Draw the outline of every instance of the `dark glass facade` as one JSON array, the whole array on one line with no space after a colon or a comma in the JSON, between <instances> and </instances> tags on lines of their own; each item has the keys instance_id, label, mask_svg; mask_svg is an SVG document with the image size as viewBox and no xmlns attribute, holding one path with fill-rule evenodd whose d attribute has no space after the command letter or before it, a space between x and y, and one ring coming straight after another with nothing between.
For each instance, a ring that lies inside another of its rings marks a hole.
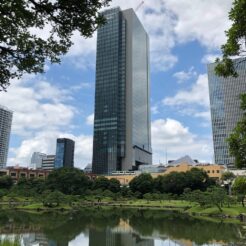
<instances>
[{"instance_id":1,"label":"dark glass facade","mask_svg":"<svg viewBox=\"0 0 246 246\"><path fill-rule=\"evenodd\" d=\"M229 149L226 140L229 136L232 131L235 127L237 122L242 118L243 112L240 108L240 94L246 92L246 60L235 59L234 61L235 65L238 75L236 78L232 77L226 78L216 76L214 70L215 64L209 64L208 67L209 91L212 125L213 137L214 150L215 164L221 164L226 165L232 168L234 163L234 159L229 153Z\"/></svg>"},{"instance_id":2,"label":"dark glass facade","mask_svg":"<svg viewBox=\"0 0 246 246\"><path fill-rule=\"evenodd\" d=\"M55 164L55 168L68 167L74 167L74 146L75 144L73 140L65 138L60 138L58 139L57 140L56 151Z\"/></svg>"},{"instance_id":3,"label":"dark glass facade","mask_svg":"<svg viewBox=\"0 0 246 246\"><path fill-rule=\"evenodd\" d=\"M133 146L137 146L151 156L149 125L149 112L148 97L149 93L148 54L148 46L147 35L132 9L123 11L118 8L114 8L102 12L108 22L98 30L97 37L96 81L95 102L94 134L93 145L93 163L92 167L93 173L102 174L106 174L118 170L130 170L135 163L134 150ZM126 159L130 160L126 164ZM137 31L136 27L141 29Z\"/></svg>"}]
</instances>

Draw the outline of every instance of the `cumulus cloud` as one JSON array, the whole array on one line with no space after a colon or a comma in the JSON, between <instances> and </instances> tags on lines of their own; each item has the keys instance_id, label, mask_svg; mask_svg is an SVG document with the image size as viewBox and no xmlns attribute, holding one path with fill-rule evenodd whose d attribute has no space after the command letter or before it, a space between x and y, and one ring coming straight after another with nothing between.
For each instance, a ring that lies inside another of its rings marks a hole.
<instances>
[{"instance_id":1,"label":"cumulus cloud","mask_svg":"<svg viewBox=\"0 0 246 246\"><path fill-rule=\"evenodd\" d=\"M39 130L51 128L52 129L69 125L77 110L72 106L65 103L70 97L68 91L59 88L52 85L38 76L27 75L20 80L16 80L12 81L7 93L1 93L0 103L5 106L14 111L12 129L14 133L23 136L30 134L32 130Z\"/></svg>"},{"instance_id":2,"label":"cumulus cloud","mask_svg":"<svg viewBox=\"0 0 246 246\"><path fill-rule=\"evenodd\" d=\"M199 41L202 45L211 49L221 47L219 46L225 42L225 35L224 30L226 30L230 27L231 23L228 19L228 12L230 9L232 4L232 0L226 0L222 2L219 0L205 0L207 1L200 0L196 1L190 0L163 0L166 8L173 12L177 20L174 31L177 36L177 42L186 42L190 41L195 40Z\"/></svg>"},{"instance_id":3,"label":"cumulus cloud","mask_svg":"<svg viewBox=\"0 0 246 246\"><path fill-rule=\"evenodd\" d=\"M185 127L182 123L178 121L173 119L168 118L166 119L158 119L152 122L151 130L152 136L152 146L154 155L153 157L154 163L158 163L160 161L165 163L165 159L166 151L168 159L177 159L182 156L189 155L193 158L202 161L210 161L211 163L212 158L211 154L212 152L211 139L207 138L200 138L194 134L191 133L188 127Z\"/></svg>"},{"instance_id":4,"label":"cumulus cloud","mask_svg":"<svg viewBox=\"0 0 246 246\"><path fill-rule=\"evenodd\" d=\"M188 90L181 90L177 92L177 94L172 97L167 97L162 100L163 104L166 105L172 106L183 105L195 104L207 107L209 106L209 102L208 83L208 79L206 74L203 74L199 75L197 80L195 84Z\"/></svg>"},{"instance_id":5,"label":"cumulus cloud","mask_svg":"<svg viewBox=\"0 0 246 246\"><path fill-rule=\"evenodd\" d=\"M94 114L89 114L91 115L87 116L86 120L86 124L89 125L93 125L94 123Z\"/></svg>"},{"instance_id":6,"label":"cumulus cloud","mask_svg":"<svg viewBox=\"0 0 246 246\"><path fill-rule=\"evenodd\" d=\"M177 79L177 83L179 83L179 84L184 82L196 76L197 75L196 70L195 72L193 65L187 72L185 71L180 71L173 74L173 77Z\"/></svg>"}]
</instances>

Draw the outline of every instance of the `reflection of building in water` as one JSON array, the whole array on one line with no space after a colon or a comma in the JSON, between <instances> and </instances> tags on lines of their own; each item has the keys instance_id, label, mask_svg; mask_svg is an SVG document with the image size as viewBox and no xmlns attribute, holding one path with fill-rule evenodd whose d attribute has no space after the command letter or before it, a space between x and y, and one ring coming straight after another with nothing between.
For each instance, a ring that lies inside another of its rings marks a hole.
<instances>
[{"instance_id":1,"label":"reflection of building in water","mask_svg":"<svg viewBox=\"0 0 246 246\"><path fill-rule=\"evenodd\" d=\"M45 235L46 234L40 233L31 233L29 234L24 234L24 235L20 237L22 237L22 241L24 246L33 246L31 245L40 246L56 246L57 244L50 241Z\"/></svg>"},{"instance_id":2,"label":"reflection of building in water","mask_svg":"<svg viewBox=\"0 0 246 246\"><path fill-rule=\"evenodd\" d=\"M113 232L110 228L105 228L107 229L98 230L94 229L90 229L89 234L89 246L99 246L97 245L104 246L117 246L121 245L134 246L154 246L154 240L152 239L142 239L139 235L131 233L117 233Z\"/></svg>"},{"instance_id":3,"label":"reflection of building in water","mask_svg":"<svg viewBox=\"0 0 246 246\"><path fill-rule=\"evenodd\" d=\"M60 244L58 245L56 241L50 240L42 233L25 233L23 234L4 234L0 235L0 243L2 239L3 240L7 239L8 241L13 242L16 240L17 240L24 246L67 246L68 244L69 243Z\"/></svg>"}]
</instances>

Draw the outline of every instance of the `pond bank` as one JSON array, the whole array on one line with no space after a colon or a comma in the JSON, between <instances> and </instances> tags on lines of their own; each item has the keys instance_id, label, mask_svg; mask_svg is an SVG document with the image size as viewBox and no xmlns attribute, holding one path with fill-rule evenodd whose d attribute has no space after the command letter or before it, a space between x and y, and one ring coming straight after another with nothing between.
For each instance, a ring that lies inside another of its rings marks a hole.
<instances>
[{"instance_id":1,"label":"pond bank","mask_svg":"<svg viewBox=\"0 0 246 246\"><path fill-rule=\"evenodd\" d=\"M224 220L238 223L241 222L246 223L246 209L242 207L237 206L227 207L222 207L223 211L221 213L216 207L202 208L196 204L190 204L186 202L176 200L167 202L157 202L151 201L138 200L134 201L127 201L121 202L117 201L103 202L88 201L69 203L71 204L59 204L59 206L45 207L42 203L28 202L3 203L1 203L2 209L13 210L22 210L35 212L58 211L62 212L69 211L78 211L83 208L92 207L97 208L101 207L108 208L124 208L144 210L160 210L168 211L166 210L174 211L196 217L204 217L216 219L220 220Z\"/></svg>"}]
</instances>

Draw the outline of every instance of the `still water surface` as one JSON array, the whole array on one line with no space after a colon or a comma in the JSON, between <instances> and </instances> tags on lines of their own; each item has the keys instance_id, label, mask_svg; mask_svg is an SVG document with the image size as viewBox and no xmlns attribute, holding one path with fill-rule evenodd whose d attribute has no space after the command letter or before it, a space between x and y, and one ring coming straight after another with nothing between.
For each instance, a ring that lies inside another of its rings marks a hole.
<instances>
[{"instance_id":1,"label":"still water surface","mask_svg":"<svg viewBox=\"0 0 246 246\"><path fill-rule=\"evenodd\" d=\"M51 213L40 214L21 212L0 212L0 246L5 238L10 241L17 240L21 243L18 245L33 246L69 246L156 246L194 246L199 245L214 246L229 245L231 246L246 245L245 234L245 230L242 225L219 222L214 222L197 219L184 215L172 212L156 211L155 210L113 209L108 210L102 209L85 209L81 212L71 213L67 214Z\"/></svg>"}]
</instances>

